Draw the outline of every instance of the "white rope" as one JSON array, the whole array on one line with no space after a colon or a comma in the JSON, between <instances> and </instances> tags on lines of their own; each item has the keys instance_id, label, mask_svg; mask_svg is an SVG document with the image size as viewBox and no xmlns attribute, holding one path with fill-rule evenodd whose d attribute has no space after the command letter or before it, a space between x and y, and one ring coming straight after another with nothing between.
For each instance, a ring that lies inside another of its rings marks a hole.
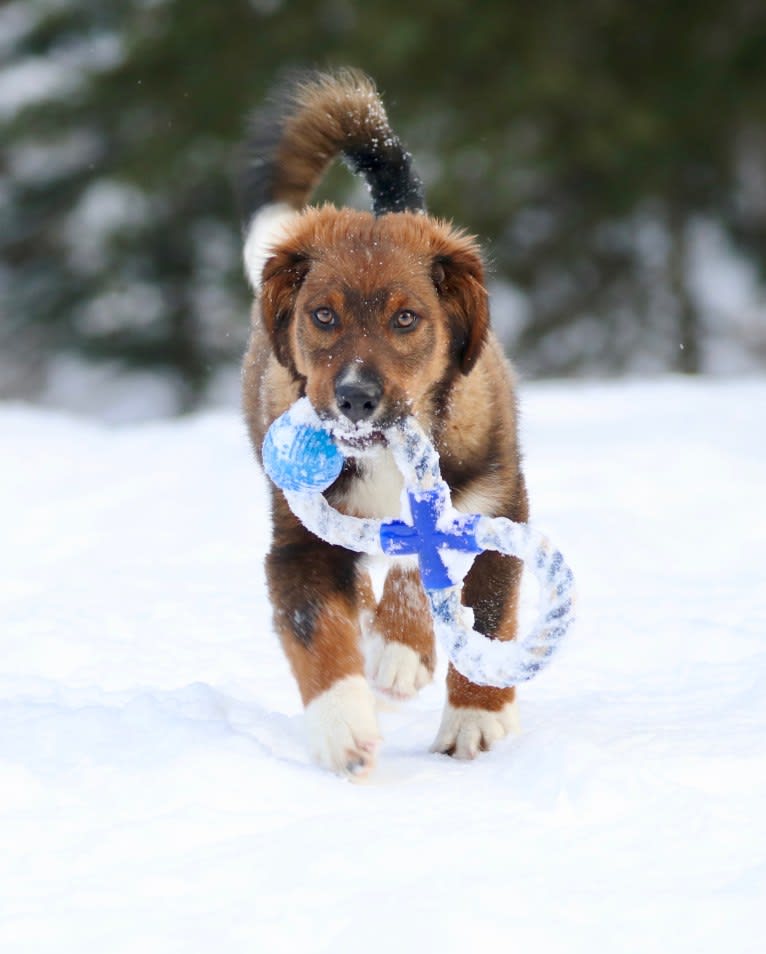
<instances>
[{"instance_id":1,"label":"white rope","mask_svg":"<svg viewBox=\"0 0 766 954\"><path fill-rule=\"evenodd\" d=\"M505 687L530 679L546 666L574 619L574 578L561 553L529 525L516 523L504 517L466 516L453 509L447 484L441 478L438 455L424 431L412 417L384 432L386 441L403 476L413 510L421 508L434 515L434 531L418 537L411 513L402 520L381 521L344 515L330 506L321 491L338 476L343 460L338 449L326 440L339 425L321 421L305 397L271 425L264 447L264 469L282 490L292 511L309 530L330 544L369 554L419 552L423 581L433 616L435 632L456 668L473 683ZM473 629L473 612L461 603L462 582L477 552L491 550L521 559L539 583L539 613L530 630L520 639L505 641L487 637ZM443 580L438 586L429 585L436 577ZM399 545L421 549L396 550Z\"/></svg>"}]
</instances>

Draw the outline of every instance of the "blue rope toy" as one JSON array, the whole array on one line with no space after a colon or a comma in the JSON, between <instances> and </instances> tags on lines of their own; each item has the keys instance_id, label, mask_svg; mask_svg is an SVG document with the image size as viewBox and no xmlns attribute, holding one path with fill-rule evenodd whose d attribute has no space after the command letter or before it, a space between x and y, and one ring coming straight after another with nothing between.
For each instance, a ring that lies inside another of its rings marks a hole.
<instances>
[{"instance_id":1,"label":"blue rope toy","mask_svg":"<svg viewBox=\"0 0 766 954\"><path fill-rule=\"evenodd\" d=\"M385 438L403 478L406 491L401 519L380 520L348 516L332 508L322 494L340 475L345 459L332 434L344 434L337 422L321 421L306 397L301 399L272 423L264 441L263 462L266 473L283 492L292 511L310 531L327 542L366 554L394 556L417 555L422 582L432 612L435 632L456 668L475 684L507 687L532 678L547 665L574 620L574 578L561 553L533 528L504 518L461 514L452 506L449 488L440 475L438 453L413 417L385 430ZM461 603L462 582L476 556L487 549L521 558L540 584L540 608L536 622L523 638L510 641L493 640L473 629L473 612Z\"/></svg>"}]
</instances>

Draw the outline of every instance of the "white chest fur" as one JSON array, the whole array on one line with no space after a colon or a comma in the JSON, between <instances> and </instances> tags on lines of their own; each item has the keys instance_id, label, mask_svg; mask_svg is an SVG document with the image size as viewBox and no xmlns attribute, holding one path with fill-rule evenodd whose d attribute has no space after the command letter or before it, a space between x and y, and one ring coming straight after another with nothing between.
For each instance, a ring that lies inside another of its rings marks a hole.
<instances>
[{"instance_id":1,"label":"white chest fur","mask_svg":"<svg viewBox=\"0 0 766 954\"><path fill-rule=\"evenodd\" d=\"M403 479L390 451L385 448L380 448L361 459L358 476L352 481L343 501L346 509L355 516L383 519L400 519L402 514ZM401 557L380 557L364 556L363 562L368 571L376 599L380 600L386 575L392 564L416 566L416 558L411 556Z\"/></svg>"},{"instance_id":2,"label":"white chest fur","mask_svg":"<svg viewBox=\"0 0 766 954\"><path fill-rule=\"evenodd\" d=\"M403 480L389 449L382 448L364 456L359 463L359 475L351 482L343 501L348 511L356 516L395 519L401 517L401 500L403 485Z\"/></svg>"}]
</instances>

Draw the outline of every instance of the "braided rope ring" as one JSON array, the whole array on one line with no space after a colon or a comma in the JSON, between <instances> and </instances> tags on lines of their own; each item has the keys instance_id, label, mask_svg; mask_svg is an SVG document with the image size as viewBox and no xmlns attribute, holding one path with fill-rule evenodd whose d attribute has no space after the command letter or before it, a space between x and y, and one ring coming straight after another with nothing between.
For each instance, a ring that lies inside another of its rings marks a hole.
<instances>
[{"instance_id":1,"label":"braided rope ring","mask_svg":"<svg viewBox=\"0 0 766 954\"><path fill-rule=\"evenodd\" d=\"M419 424L411 417L387 429L384 436L403 477L407 496L400 521L347 516L332 508L322 493L340 474L345 458L333 439L333 423L320 420L307 398L301 398L269 427L263 446L263 469L284 494L290 508L307 529L330 544L372 555L417 554L436 634L456 668L474 684L508 687L530 679L547 666L574 619L574 578L560 551L543 535L529 526L505 518L461 514L452 506L449 488L440 473L438 454ZM523 638L501 642L473 629L473 612L461 603L462 582L477 554L489 549L521 559L539 582L538 617Z\"/></svg>"}]
</instances>

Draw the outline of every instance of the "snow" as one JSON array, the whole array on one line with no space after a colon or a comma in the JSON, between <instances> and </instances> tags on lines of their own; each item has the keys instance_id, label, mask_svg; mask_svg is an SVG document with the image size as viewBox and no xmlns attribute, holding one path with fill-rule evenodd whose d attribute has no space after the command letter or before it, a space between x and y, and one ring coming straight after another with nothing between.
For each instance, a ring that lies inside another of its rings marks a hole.
<instances>
[{"instance_id":1,"label":"snow","mask_svg":"<svg viewBox=\"0 0 766 954\"><path fill-rule=\"evenodd\" d=\"M766 290L755 265L740 254L721 226L711 220L699 218L688 227L688 242L687 279L691 295L705 329L705 368L713 373L755 373L759 366L763 367L763 359L766 352ZM757 196L756 182L751 182L751 195Z\"/></svg>"},{"instance_id":2,"label":"snow","mask_svg":"<svg viewBox=\"0 0 766 954\"><path fill-rule=\"evenodd\" d=\"M0 843L0 950L12 952L202 952L461 951L487 945L546 952L760 952L761 911L766 893L766 573L765 380L665 381L527 386L522 389L524 443L534 522L562 547L578 576L579 622L548 671L519 689L522 732L471 764L428 753L443 707L443 669L414 702L380 713L384 737L377 770L367 785L351 785L313 767L305 751L299 697L272 631L261 566L269 535L265 490L237 414L223 411L118 428L20 405L0 405Z\"/></svg>"},{"instance_id":3,"label":"snow","mask_svg":"<svg viewBox=\"0 0 766 954\"><path fill-rule=\"evenodd\" d=\"M63 99L79 92L87 80L117 66L122 62L125 53L121 40L113 33L103 32L90 34L85 40L60 45L57 49L44 55L27 56L0 70L0 120L12 119L20 111L50 98ZM25 14L19 15L14 12L7 18L11 24L11 30L21 37L33 23Z\"/></svg>"},{"instance_id":4,"label":"snow","mask_svg":"<svg viewBox=\"0 0 766 954\"><path fill-rule=\"evenodd\" d=\"M160 375L150 370L126 368L115 361L88 361L79 355L58 353L47 368L46 383L38 403L43 406L96 418L106 424L119 425L136 424L174 415L178 408L182 382L171 374ZM239 386L239 373L235 377Z\"/></svg>"}]
</instances>

